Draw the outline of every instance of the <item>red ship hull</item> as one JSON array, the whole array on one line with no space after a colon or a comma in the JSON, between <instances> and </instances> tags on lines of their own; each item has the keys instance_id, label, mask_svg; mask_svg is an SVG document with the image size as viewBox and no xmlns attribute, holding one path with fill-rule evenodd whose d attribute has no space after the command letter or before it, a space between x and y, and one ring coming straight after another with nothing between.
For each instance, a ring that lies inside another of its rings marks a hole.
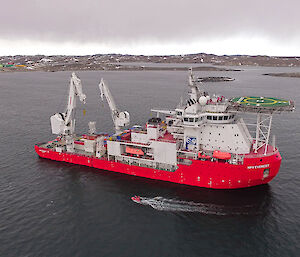
<instances>
[{"instance_id":1,"label":"red ship hull","mask_svg":"<svg viewBox=\"0 0 300 257\"><path fill-rule=\"evenodd\" d=\"M248 155L249 157L245 156L243 164L230 164L226 162L222 162L206 160L193 160L191 165L178 164L178 169L174 172L126 164L99 158L66 152L60 153L46 148L42 148L36 145L35 150L40 157L48 159L93 167L98 169L116 172L153 179L200 187L220 189L227 189L244 188L268 183L276 176L279 170L282 158L277 150L267 155L256 157ZM269 175L264 178L264 173L266 166L269 171Z\"/></svg>"}]
</instances>

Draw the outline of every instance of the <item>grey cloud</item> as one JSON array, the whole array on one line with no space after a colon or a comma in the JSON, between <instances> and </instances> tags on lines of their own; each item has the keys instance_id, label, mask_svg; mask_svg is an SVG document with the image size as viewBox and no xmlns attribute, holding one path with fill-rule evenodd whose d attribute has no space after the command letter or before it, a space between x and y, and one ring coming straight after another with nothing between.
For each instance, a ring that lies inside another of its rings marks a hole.
<instances>
[{"instance_id":1,"label":"grey cloud","mask_svg":"<svg viewBox=\"0 0 300 257\"><path fill-rule=\"evenodd\" d=\"M42 40L54 42L80 42L103 43L135 42L141 40L147 41L155 40L164 42L168 41L183 42L196 39L206 39L227 38L233 35L245 35L250 37L254 35L264 36L278 42L299 39L299 27L300 23L299 12L300 2L295 0L280 1L276 0L254 0L250 1L236 0L213 0L209 1L197 0L176 1L168 0L154 0L150 1L136 0L111 0L107 1L101 0L62 0L40 1L36 0L18 1L8 1L0 0L2 11L0 29L0 39L15 40L19 39Z\"/></svg>"}]
</instances>

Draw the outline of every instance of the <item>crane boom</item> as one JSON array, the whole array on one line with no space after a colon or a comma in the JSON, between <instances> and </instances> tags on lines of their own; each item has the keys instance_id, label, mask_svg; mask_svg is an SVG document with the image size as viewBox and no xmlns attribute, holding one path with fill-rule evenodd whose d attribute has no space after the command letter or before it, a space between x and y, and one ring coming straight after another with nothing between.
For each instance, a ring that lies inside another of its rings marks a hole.
<instances>
[{"instance_id":1,"label":"crane boom","mask_svg":"<svg viewBox=\"0 0 300 257\"><path fill-rule=\"evenodd\" d=\"M82 91L82 85L81 81L75 73L73 71L70 81L70 86L69 91L68 102L65 114L66 114L65 121L66 126L69 123L73 117L74 120L74 111L76 107L76 97L74 96L78 96L80 101L84 103L85 105L86 96Z\"/></svg>"},{"instance_id":2,"label":"crane boom","mask_svg":"<svg viewBox=\"0 0 300 257\"><path fill-rule=\"evenodd\" d=\"M106 99L110 109L112 113L112 116L113 120L114 120L118 113L118 109L117 108L114 100L111 94L109 89L104 82L103 78L102 77L99 85L100 93L102 101L104 101L104 95Z\"/></svg>"},{"instance_id":3,"label":"crane boom","mask_svg":"<svg viewBox=\"0 0 300 257\"><path fill-rule=\"evenodd\" d=\"M104 95L111 111L111 114L112 118L115 128L116 134L122 133L121 132L121 128L126 126L129 125L130 121L130 116L128 112L126 111L124 111L120 112L117 108L114 100L107 85L105 83L103 79L102 77L101 80L99 84L100 94L102 101L105 99L103 97Z\"/></svg>"},{"instance_id":4,"label":"crane boom","mask_svg":"<svg viewBox=\"0 0 300 257\"><path fill-rule=\"evenodd\" d=\"M66 109L64 113L57 113L51 116L50 121L51 121L52 133L54 134L58 134L66 136L72 135L74 133L75 127L75 118L76 100L76 96L78 96L80 101L84 103L85 105L86 96L83 92L82 90L82 86L81 81L73 71L71 78L70 77L69 91Z\"/></svg>"}]
</instances>

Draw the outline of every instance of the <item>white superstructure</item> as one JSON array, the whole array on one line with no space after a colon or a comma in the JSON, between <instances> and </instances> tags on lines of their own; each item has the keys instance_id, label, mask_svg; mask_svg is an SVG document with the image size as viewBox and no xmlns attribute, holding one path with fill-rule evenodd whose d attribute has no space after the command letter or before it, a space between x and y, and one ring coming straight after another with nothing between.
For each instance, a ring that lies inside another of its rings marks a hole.
<instances>
[{"instance_id":1,"label":"white superstructure","mask_svg":"<svg viewBox=\"0 0 300 257\"><path fill-rule=\"evenodd\" d=\"M186 157L191 158L198 158L199 152L208 155L212 157L214 150L230 153L236 156L250 153L253 140L242 118L237 117L235 113L226 111L229 103L225 97L213 95L211 98L207 93L201 91L195 82L192 70L189 73L188 83L190 90L189 97L184 105L182 102L175 110L166 110L154 109L150 110L157 113L157 117L149 120L144 128L135 128L130 131L130 140L122 140L122 137L112 137L107 143L107 152L110 159L128 162L137 161L142 165L146 165L163 166L167 169L173 169L177 166L178 161L186 161ZM166 115L164 122L159 117L160 114Z\"/></svg>"},{"instance_id":2,"label":"white superstructure","mask_svg":"<svg viewBox=\"0 0 300 257\"><path fill-rule=\"evenodd\" d=\"M185 105L181 104L173 111L169 111L170 115L166 116L167 129L174 137L174 138L182 141L182 149L193 151L212 151L217 150L237 154L246 154L250 152L251 146L253 140L242 118L237 117L234 113L227 111L228 101L225 97L213 95L211 98L206 92L201 92L196 84L191 70L190 69L189 80L189 86L191 91ZM152 109L153 112L166 114L167 110L160 110Z\"/></svg>"}]
</instances>

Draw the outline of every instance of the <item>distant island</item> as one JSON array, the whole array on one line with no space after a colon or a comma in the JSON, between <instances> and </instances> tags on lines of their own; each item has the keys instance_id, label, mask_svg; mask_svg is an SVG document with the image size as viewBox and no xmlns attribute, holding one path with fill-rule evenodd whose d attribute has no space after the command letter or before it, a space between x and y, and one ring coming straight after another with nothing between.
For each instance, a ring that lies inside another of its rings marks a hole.
<instances>
[{"instance_id":1,"label":"distant island","mask_svg":"<svg viewBox=\"0 0 300 257\"><path fill-rule=\"evenodd\" d=\"M200 77L196 79L198 80L196 81L201 82L223 82L232 81L236 80L234 78L226 77Z\"/></svg>"},{"instance_id":2,"label":"distant island","mask_svg":"<svg viewBox=\"0 0 300 257\"><path fill-rule=\"evenodd\" d=\"M235 55L218 55L200 53L196 54L152 56L150 55L133 55L111 54L100 54L80 56L53 55L49 56L41 55L27 55L5 56L0 57L0 71L4 72L19 71L46 71L50 72L80 70L111 70L115 71L120 70L169 70L186 70L190 65L197 66L192 69L200 71L240 71L241 69L235 67L250 66L290 67L300 67L300 57L285 57L263 56ZM222 68L225 66L236 66L231 69L227 68ZM173 64L182 64L182 67L177 67Z\"/></svg>"},{"instance_id":3,"label":"distant island","mask_svg":"<svg viewBox=\"0 0 300 257\"><path fill-rule=\"evenodd\" d=\"M296 78L300 78L300 72L297 72L293 73L267 73L262 75L266 75L269 76L282 77L287 77Z\"/></svg>"}]
</instances>

